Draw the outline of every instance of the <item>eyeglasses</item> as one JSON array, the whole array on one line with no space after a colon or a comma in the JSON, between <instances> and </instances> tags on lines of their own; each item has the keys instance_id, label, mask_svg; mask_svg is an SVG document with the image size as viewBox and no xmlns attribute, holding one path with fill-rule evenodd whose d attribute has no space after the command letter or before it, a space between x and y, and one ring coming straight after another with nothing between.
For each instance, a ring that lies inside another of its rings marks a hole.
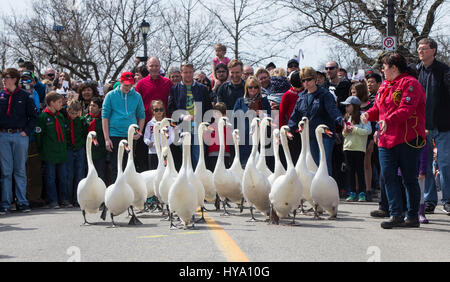
<instances>
[{"instance_id":1,"label":"eyeglasses","mask_svg":"<svg viewBox=\"0 0 450 282\"><path fill-rule=\"evenodd\" d=\"M299 68L299 65L295 64L290 64L292 65L288 65L288 68Z\"/></svg>"},{"instance_id":2,"label":"eyeglasses","mask_svg":"<svg viewBox=\"0 0 450 282\"><path fill-rule=\"evenodd\" d=\"M5 80L9 79L13 79L13 77L7 76L1 78Z\"/></svg>"},{"instance_id":3,"label":"eyeglasses","mask_svg":"<svg viewBox=\"0 0 450 282\"><path fill-rule=\"evenodd\" d=\"M418 48L417 51L418 52L431 50L431 48Z\"/></svg>"},{"instance_id":4,"label":"eyeglasses","mask_svg":"<svg viewBox=\"0 0 450 282\"><path fill-rule=\"evenodd\" d=\"M55 74L54 73L50 73L46 75L49 77L55 77Z\"/></svg>"},{"instance_id":5,"label":"eyeglasses","mask_svg":"<svg viewBox=\"0 0 450 282\"><path fill-rule=\"evenodd\" d=\"M166 110L163 108L157 108L153 109L153 112L156 113L160 112L164 112Z\"/></svg>"},{"instance_id":6,"label":"eyeglasses","mask_svg":"<svg viewBox=\"0 0 450 282\"><path fill-rule=\"evenodd\" d=\"M332 67L325 67L325 70L333 70L337 68L334 66Z\"/></svg>"},{"instance_id":7,"label":"eyeglasses","mask_svg":"<svg viewBox=\"0 0 450 282\"><path fill-rule=\"evenodd\" d=\"M253 75L253 73L245 72L243 73L248 76Z\"/></svg>"},{"instance_id":8,"label":"eyeglasses","mask_svg":"<svg viewBox=\"0 0 450 282\"><path fill-rule=\"evenodd\" d=\"M315 79L311 78L305 78L307 79L302 79L302 83L309 82Z\"/></svg>"},{"instance_id":9,"label":"eyeglasses","mask_svg":"<svg viewBox=\"0 0 450 282\"><path fill-rule=\"evenodd\" d=\"M246 88L251 89L259 89L259 86L249 86Z\"/></svg>"},{"instance_id":10,"label":"eyeglasses","mask_svg":"<svg viewBox=\"0 0 450 282\"><path fill-rule=\"evenodd\" d=\"M216 73L224 73L228 72L224 70L222 71L216 71Z\"/></svg>"}]
</instances>

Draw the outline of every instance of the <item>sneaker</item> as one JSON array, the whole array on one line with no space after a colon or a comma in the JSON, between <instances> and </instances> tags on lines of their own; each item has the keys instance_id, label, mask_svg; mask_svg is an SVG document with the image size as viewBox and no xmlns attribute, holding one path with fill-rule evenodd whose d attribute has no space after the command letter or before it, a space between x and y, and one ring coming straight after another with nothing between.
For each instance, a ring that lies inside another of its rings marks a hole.
<instances>
[{"instance_id":1,"label":"sneaker","mask_svg":"<svg viewBox=\"0 0 450 282\"><path fill-rule=\"evenodd\" d=\"M425 214L434 214L435 206L433 203L429 202L425 202Z\"/></svg>"},{"instance_id":2,"label":"sneaker","mask_svg":"<svg viewBox=\"0 0 450 282\"><path fill-rule=\"evenodd\" d=\"M450 215L450 202L449 202L445 204L444 204L443 208L443 212L447 214L448 215Z\"/></svg>"},{"instance_id":3,"label":"sneaker","mask_svg":"<svg viewBox=\"0 0 450 282\"><path fill-rule=\"evenodd\" d=\"M370 214L371 217L380 218L385 218L389 217L389 213L386 211L379 209L378 210L372 211Z\"/></svg>"},{"instance_id":4,"label":"sneaker","mask_svg":"<svg viewBox=\"0 0 450 282\"><path fill-rule=\"evenodd\" d=\"M4 208L0 208L0 215L6 215L8 212L8 210Z\"/></svg>"},{"instance_id":5,"label":"sneaker","mask_svg":"<svg viewBox=\"0 0 450 282\"><path fill-rule=\"evenodd\" d=\"M348 202L356 202L356 193L352 192L351 192L349 196L345 201Z\"/></svg>"},{"instance_id":6,"label":"sneaker","mask_svg":"<svg viewBox=\"0 0 450 282\"><path fill-rule=\"evenodd\" d=\"M366 202L366 197L364 192L361 192L358 196L358 202Z\"/></svg>"},{"instance_id":7,"label":"sneaker","mask_svg":"<svg viewBox=\"0 0 450 282\"><path fill-rule=\"evenodd\" d=\"M20 206L18 207L18 211L23 212L21 213L26 213L31 212L31 208L27 205L23 205L25 206Z\"/></svg>"},{"instance_id":8,"label":"sneaker","mask_svg":"<svg viewBox=\"0 0 450 282\"><path fill-rule=\"evenodd\" d=\"M392 216L389 221L386 221L381 223L381 228L386 229L391 229L395 227L405 227L404 224L405 222L403 217L399 216Z\"/></svg>"}]
</instances>

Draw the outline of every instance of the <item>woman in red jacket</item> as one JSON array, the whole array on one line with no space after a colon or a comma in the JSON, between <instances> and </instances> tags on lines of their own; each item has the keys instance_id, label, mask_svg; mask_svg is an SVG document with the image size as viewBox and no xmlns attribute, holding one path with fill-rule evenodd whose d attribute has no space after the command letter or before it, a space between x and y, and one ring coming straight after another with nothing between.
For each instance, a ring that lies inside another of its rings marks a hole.
<instances>
[{"instance_id":1,"label":"woman in red jacket","mask_svg":"<svg viewBox=\"0 0 450 282\"><path fill-rule=\"evenodd\" d=\"M362 120L365 124L369 121L377 121L380 127L379 136L379 155L382 173L386 183L386 189L391 217L389 221L381 223L381 227L385 229L396 227L420 227L418 213L420 201L420 188L418 183L417 174L421 150L425 144L425 106L426 96L423 88L415 77L411 75L413 71L408 68L406 59L398 53L388 53L382 58L383 70L386 79L383 83L378 92L374 106L362 116ZM402 216L403 204L400 184L397 180L398 167L400 168L407 195L407 212L405 220Z\"/></svg>"}]
</instances>

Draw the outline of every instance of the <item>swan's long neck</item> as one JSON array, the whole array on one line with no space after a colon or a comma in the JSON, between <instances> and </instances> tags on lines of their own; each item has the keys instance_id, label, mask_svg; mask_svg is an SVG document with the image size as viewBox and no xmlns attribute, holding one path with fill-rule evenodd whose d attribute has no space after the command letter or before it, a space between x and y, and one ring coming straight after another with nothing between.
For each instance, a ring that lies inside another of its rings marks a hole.
<instances>
[{"instance_id":1,"label":"swan's long neck","mask_svg":"<svg viewBox=\"0 0 450 282\"><path fill-rule=\"evenodd\" d=\"M303 150L303 143L305 146L305 157L308 150L309 153L310 149L310 142L309 137L310 139L309 125L309 121L307 122L305 122L304 130L305 134L305 141L304 143L302 139L302 152Z\"/></svg>"},{"instance_id":2,"label":"swan's long neck","mask_svg":"<svg viewBox=\"0 0 450 282\"><path fill-rule=\"evenodd\" d=\"M328 169L327 165L325 149L323 143L323 137L321 132L317 131L316 132L316 136L320 151L320 162L319 166L318 171L326 175L328 175Z\"/></svg>"},{"instance_id":3,"label":"swan's long neck","mask_svg":"<svg viewBox=\"0 0 450 282\"><path fill-rule=\"evenodd\" d=\"M118 150L118 155L117 162L118 174L117 178L119 178L123 173L123 169L122 164L123 162L124 148L123 144L120 144Z\"/></svg>"},{"instance_id":4,"label":"swan's long neck","mask_svg":"<svg viewBox=\"0 0 450 282\"><path fill-rule=\"evenodd\" d=\"M253 132L252 139L252 150L250 158L256 161L255 159L258 151L259 141L259 127L257 126L255 126L255 132ZM263 157L262 153L260 156L261 157ZM264 151L262 147L261 151Z\"/></svg>"},{"instance_id":5,"label":"swan's long neck","mask_svg":"<svg viewBox=\"0 0 450 282\"><path fill-rule=\"evenodd\" d=\"M285 153L286 158L288 167L288 171L289 170L294 168L294 166L290 152L287 139L286 132L287 131L283 130L280 133L281 137L281 141L283 149Z\"/></svg>"},{"instance_id":6,"label":"swan's long neck","mask_svg":"<svg viewBox=\"0 0 450 282\"><path fill-rule=\"evenodd\" d=\"M199 161L196 169L202 168L200 169L206 169L205 159L204 152L203 135L205 131L205 128L202 126L200 126L199 131L198 137L200 153L199 156Z\"/></svg>"},{"instance_id":7,"label":"swan's long neck","mask_svg":"<svg viewBox=\"0 0 450 282\"><path fill-rule=\"evenodd\" d=\"M182 159L182 166L180 172L181 173L187 173L188 170L190 166L189 167L190 157L190 145L187 144L186 140L183 140L183 147L182 154L183 158ZM185 137L183 138L187 138L189 137Z\"/></svg>"},{"instance_id":8,"label":"swan's long neck","mask_svg":"<svg viewBox=\"0 0 450 282\"><path fill-rule=\"evenodd\" d=\"M260 145L261 143L260 157L261 159L265 159L266 155L266 151L265 148L266 144L265 140L267 135L267 128L268 124L265 122L261 122L260 135Z\"/></svg>"},{"instance_id":9,"label":"swan's long neck","mask_svg":"<svg viewBox=\"0 0 450 282\"><path fill-rule=\"evenodd\" d=\"M161 153L161 145L160 141L161 139L160 130L160 126L156 125L155 125L153 129L154 133L153 131L154 139L154 143L158 158L158 161L160 161L162 160Z\"/></svg>"},{"instance_id":10,"label":"swan's long neck","mask_svg":"<svg viewBox=\"0 0 450 282\"><path fill-rule=\"evenodd\" d=\"M167 138L163 135L161 135L161 148L167 147L168 148L169 148L168 158L168 162L169 166L172 171L176 171L172 154L171 153L170 148L168 144Z\"/></svg>"},{"instance_id":11,"label":"swan's long neck","mask_svg":"<svg viewBox=\"0 0 450 282\"><path fill-rule=\"evenodd\" d=\"M273 140L274 155L275 161L275 165L276 165L280 162L279 149L279 144L275 139L275 134Z\"/></svg>"},{"instance_id":12,"label":"swan's long neck","mask_svg":"<svg viewBox=\"0 0 450 282\"><path fill-rule=\"evenodd\" d=\"M219 151L219 155L217 161L215 170L221 166L223 165L224 167L225 159L224 161L225 153L225 136L224 131L225 125L223 120L220 120L218 124L219 143L220 145Z\"/></svg>"},{"instance_id":13,"label":"swan's long neck","mask_svg":"<svg viewBox=\"0 0 450 282\"><path fill-rule=\"evenodd\" d=\"M92 139L93 139L91 134L88 134L86 145L86 150L88 166L88 171L90 171L95 168L93 163L92 156Z\"/></svg>"},{"instance_id":14,"label":"swan's long neck","mask_svg":"<svg viewBox=\"0 0 450 282\"><path fill-rule=\"evenodd\" d=\"M306 166L307 150L309 146L309 143L307 130L306 126L305 126L301 134L301 153L299 158L298 163L303 168L307 167Z\"/></svg>"},{"instance_id":15,"label":"swan's long neck","mask_svg":"<svg viewBox=\"0 0 450 282\"><path fill-rule=\"evenodd\" d=\"M240 156L239 145L239 141L237 137L233 136L234 145L235 149L235 160L236 162L240 162Z\"/></svg>"},{"instance_id":16,"label":"swan's long neck","mask_svg":"<svg viewBox=\"0 0 450 282\"><path fill-rule=\"evenodd\" d=\"M133 139L135 131L135 129L134 128L130 128L128 132L128 144L130 151L128 155L128 160L130 160L134 162L134 157L133 153L134 148Z\"/></svg>"}]
</instances>

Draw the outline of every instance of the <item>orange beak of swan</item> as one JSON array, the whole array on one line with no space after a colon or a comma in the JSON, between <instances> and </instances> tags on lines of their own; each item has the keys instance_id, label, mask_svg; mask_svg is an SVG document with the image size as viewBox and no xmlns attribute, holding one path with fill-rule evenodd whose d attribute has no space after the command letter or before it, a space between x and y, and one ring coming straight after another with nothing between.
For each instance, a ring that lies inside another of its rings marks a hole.
<instances>
[{"instance_id":1,"label":"orange beak of swan","mask_svg":"<svg viewBox=\"0 0 450 282\"><path fill-rule=\"evenodd\" d=\"M332 137L334 135L332 131L328 129L326 129L324 130L326 134L330 137Z\"/></svg>"},{"instance_id":2,"label":"orange beak of swan","mask_svg":"<svg viewBox=\"0 0 450 282\"><path fill-rule=\"evenodd\" d=\"M93 138L92 141L95 146L99 146L99 144L96 138Z\"/></svg>"}]
</instances>

